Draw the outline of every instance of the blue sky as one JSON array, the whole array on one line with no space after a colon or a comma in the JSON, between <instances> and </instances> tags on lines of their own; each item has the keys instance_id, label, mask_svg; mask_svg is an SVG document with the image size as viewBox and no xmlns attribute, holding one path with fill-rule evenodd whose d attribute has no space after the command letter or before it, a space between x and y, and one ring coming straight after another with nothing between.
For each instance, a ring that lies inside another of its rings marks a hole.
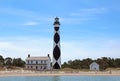
<instances>
[{"instance_id":1,"label":"blue sky","mask_svg":"<svg viewBox=\"0 0 120 81\"><path fill-rule=\"evenodd\" d=\"M118 0L65 0L14 0L0 0L0 55L4 56L5 57L20 57L24 59L27 57L28 53L30 53L32 57L33 56L45 56L49 53L52 58L53 42L54 27L53 25L54 19L57 15L60 19L60 23L61 23L60 29L61 41L62 62L70 60L79 59L90 58L94 59L102 57L120 58L120 5L120 1Z\"/></svg>"}]
</instances>

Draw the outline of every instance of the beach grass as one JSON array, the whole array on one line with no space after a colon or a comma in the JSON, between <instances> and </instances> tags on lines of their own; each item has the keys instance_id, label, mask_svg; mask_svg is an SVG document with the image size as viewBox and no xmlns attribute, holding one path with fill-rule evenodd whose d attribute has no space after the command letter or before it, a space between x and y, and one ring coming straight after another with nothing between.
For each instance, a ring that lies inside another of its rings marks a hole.
<instances>
[{"instance_id":1,"label":"beach grass","mask_svg":"<svg viewBox=\"0 0 120 81\"><path fill-rule=\"evenodd\" d=\"M109 69L111 70L108 69L104 71L94 71L84 70L80 70L66 69L68 70L64 69L58 70L42 71L28 70L21 69L17 70L18 69L14 70L4 70L0 71L0 76L106 76L104 75L109 76L120 76L120 69L116 68L118 69Z\"/></svg>"}]
</instances>

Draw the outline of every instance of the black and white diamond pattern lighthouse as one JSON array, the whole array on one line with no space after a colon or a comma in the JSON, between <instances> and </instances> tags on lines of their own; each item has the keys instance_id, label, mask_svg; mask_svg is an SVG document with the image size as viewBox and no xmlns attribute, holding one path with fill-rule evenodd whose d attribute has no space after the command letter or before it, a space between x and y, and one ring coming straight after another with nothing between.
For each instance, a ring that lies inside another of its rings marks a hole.
<instances>
[{"instance_id":1,"label":"black and white diamond pattern lighthouse","mask_svg":"<svg viewBox=\"0 0 120 81\"><path fill-rule=\"evenodd\" d=\"M59 25L60 27L59 19L60 18L56 17L54 23L54 39L53 52L53 61L52 66L53 64L53 69L60 69L61 67L61 56L60 43L60 36Z\"/></svg>"}]
</instances>

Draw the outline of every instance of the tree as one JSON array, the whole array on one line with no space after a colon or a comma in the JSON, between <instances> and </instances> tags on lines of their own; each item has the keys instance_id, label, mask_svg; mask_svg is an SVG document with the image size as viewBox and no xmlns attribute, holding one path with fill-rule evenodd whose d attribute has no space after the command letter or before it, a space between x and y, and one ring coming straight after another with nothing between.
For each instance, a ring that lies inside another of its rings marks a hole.
<instances>
[{"instance_id":1,"label":"tree","mask_svg":"<svg viewBox=\"0 0 120 81\"><path fill-rule=\"evenodd\" d=\"M62 68L68 68L69 66L65 61L62 65Z\"/></svg>"},{"instance_id":2,"label":"tree","mask_svg":"<svg viewBox=\"0 0 120 81\"><path fill-rule=\"evenodd\" d=\"M104 70L109 67L109 62L107 57L101 57L103 58L99 58L98 57L97 62L100 66L100 69L103 70Z\"/></svg>"},{"instance_id":3,"label":"tree","mask_svg":"<svg viewBox=\"0 0 120 81\"><path fill-rule=\"evenodd\" d=\"M120 59L118 58L115 59L115 64L117 68L120 68Z\"/></svg>"},{"instance_id":4,"label":"tree","mask_svg":"<svg viewBox=\"0 0 120 81\"><path fill-rule=\"evenodd\" d=\"M99 64L100 68L100 70L105 70L105 69L113 67L114 68L120 68L120 58L115 58L117 59L112 58L108 57L110 58L104 57L100 58L99 58L95 60L90 59L92 58L87 58L82 60L76 59L72 61L72 60L67 61L69 62L65 62L62 64L62 68L66 68L79 69L89 69L89 65L94 61L95 61Z\"/></svg>"},{"instance_id":5,"label":"tree","mask_svg":"<svg viewBox=\"0 0 120 81\"><path fill-rule=\"evenodd\" d=\"M82 60L82 64L81 65L82 69L89 69L89 65L94 61L90 58L87 58Z\"/></svg>"},{"instance_id":6,"label":"tree","mask_svg":"<svg viewBox=\"0 0 120 81\"><path fill-rule=\"evenodd\" d=\"M13 61L13 65L12 63L13 66L24 67L25 63L21 58L14 58Z\"/></svg>"},{"instance_id":7,"label":"tree","mask_svg":"<svg viewBox=\"0 0 120 81\"><path fill-rule=\"evenodd\" d=\"M4 62L4 60L3 56L0 55L0 66L3 66Z\"/></svg>"},{"instance_id":8,"label":"tree","mask_svg":"<svg viewBox=\"0 0 120 81\"><path fill-rule=\"evenodd\" d=\"M77 59L73 61L71 65L73 69L81 69L81 61L78 59Z\"/></svg>"},{"instance_id":9,"label":"tree","mask_svg":"<svg viewBox=\"0 0 120 81\"><path fill-rule=\"evenodd\" d=\"M8 66L12 66L12 58L8 57L6 58L5 59L5 65Z\"/></svg>"},{"instance_id":10,"label":"tree","mask_svg":"<svg viewBox=\"0 0 120 81\"><path fill-rule=\"evenodd\" d=\"M116 68L116 66L115 59L111 58L108 58L108 63L109 67Z\"/></svg>"}]
</instances>

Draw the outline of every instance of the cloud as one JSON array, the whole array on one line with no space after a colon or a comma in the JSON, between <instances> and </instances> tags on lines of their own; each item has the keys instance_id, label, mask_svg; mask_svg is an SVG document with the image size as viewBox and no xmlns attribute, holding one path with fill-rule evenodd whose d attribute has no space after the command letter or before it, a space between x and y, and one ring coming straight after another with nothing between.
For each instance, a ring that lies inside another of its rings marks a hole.
<instances>
[{"instance_id":1,"label":"cloud","mask_svg":"<svg viewBox=\"0 0 120 81\"><path fill-rule=\"evenodd\" d=\"M65 61L77 59L91 58L95 59L101 57L105 57L103 56L107 57L116 58L120 57L120 50L119 52L120 46L119 39L114 39L112 40L108 39L100 40L94 39L96 40L91 40L77 41L79 40L75 41L76 40L72 41L61 41L61 50L62 64ZM25 59L30 52L31 56L47 56L45 55L50 54L50 55L52 59L53 45L53 40L49 38L43 38L45 37L38 38L26 37L22 37L20 38L10 38L12 39L11 41L7 39L6 41L4 40L2 41L1 39L0 44L0 54L2 54L2 56L7 57L14 57L12 58L17 57L15 58L22 57L20 58Z\"/></svg>"},{"instance_id":2,"label":"cloud","mask_svg":"<svg viewBox=\"0 0 120 81\"><path fill-rule=\"evenodd\" d=\"M26 22L23 24L21 25L38 25L39 23L38 22L42 23L40 24L46 24L44 23L48 22L46 23L53 22L53 17L50 16L52 15L47 14L49 15L42 14L36 11L32 11L24 9L15 8L11 7L7 8L9 7L0 7L0 14L4 14L4 16L7 17L7 20L6 21L9 26L10 25L14 25L10 23L15 23L13 24L17 23L19 26L21 22L22 24L24 21L28 21L30 22ZM15 18L16 19L17 17L18 21L17 22L13 20ZM13 19L9 18L8 17L9 14L11 18L12 16ZM8 21L8 19L12 20L14 21ZM5 20L6 18L3 19ZM6 24L6 23L2 23L5 24Z\"/></svg>"},{"instance_id":3,"label":"cloud","mask_svg":"<svg viewBox=\"0 0 120 81\"><path fill-rule=\"evenodd\" d=\"M22 18L22 20L17 22L14 21L13 24L14 22L18 24L16 25L20 25L20 23L23 25L27 26L38 25L39 25L38 21L39 22L41 23L39 24L46 24L46 21L49 25L49 23L53 23L54 21L54 16L49 14L42 14L38 12L28 10L15 8L9 7L11 8L5 7L4 7L0 8L0 11L1 9L0 13L8 14L13 16L17 16L19 18L17 19ZM89 8L87 9L81 9L75 12L71 13L66 16L64 16L60 17L60 22L64 24L80 24L87 21L91 20L95 20L97 18L93 17L90 17L90 16L98 14L101 14L107 10L106 8ZM25 21L30 21L28 22L22 23ZM10 23L9 25L11 25Z\"/></svg>"},{"instance_id":4,"label":"cloud","mask_svg":"<svg viewBox=\"0 0 120 81\"><path fill-rule=\"evenodd\" d=\"M49 14L42 14L38 12L32 11L27 10L23 9L14 8L10 7L11 8L5 7L1 7L3 8L0 8L1 9L0 13L8 14L13 16L13 19L15 15L15 18L18 17L19 21L15 22L16 21L11 21L7 22L8 24L8 26L13 27L15 27L13 26L18 27L17 25L23 25L28 26L39 25L39 21L41 25L42 24L43 24L45 25L47 21L47 24L51 23L50 24L54 22L54 16ZM107 10L104 8L92 8L90 9L81 9L77 12L68 14L67 18L66 16L60 17L60 22L64 24L80 24L87 21L91 20L95 20L95 18L93 17L87 17L96 13L97 14L101 12ZM6 26L6 23L2 23L5 24ZM16 22L17 24L15 25L15 24ZM24 22L27 21L29 22ZM13 23L13 24L9 24L12 23Z\"/></svg>"},{"instance_id":5,"label":"cloud","mask_svg":"<svg viewBox=\"0 0 120 81\"><path fill-rule=\"evenodd\" d=\"M27 22L22 25L28 26L32 26L40 24L37 22Z\"/></svg>"},{"instance_id":6,"label":"cloud","mask_svg":"<svg viewBox=\"0 0 120 81\"><path fill-rule=\"evenodd\" d=\"M60 21L61 23L67 25L65 24L73 25L80 24L87 21L91 20L95 20L95 18L77 18L73 17L75 18L71 17L64 17L59 19L62 21Z\"/></svg>"},{"instance_id":7,"label":"cloud","mask_svg":"<svg viewBox=\"0 0 120 81\"><path fill-rule=\"evenodd\" d=\"M0 7L0 13L12 15L17 16L22 16L31 17L35 17L36 13L35 12L23 9L19 9L11 7Z\"/></svg>"},{"instance_id":8,"label":"cloud","mask_svg":"<svg viewBox=\"0 0 120 81\"><path fill-rule=\"evenodd\" d=\"M25 40L23 36L23 38L20 38L20 40L15 38L13 39L16 39L12 41L8 40L4 41L6 40L2 41L0 41L0 47L1 51L0 49L0 54L2 54L2 56L7 57L13 57L11 58L17 57L15 58L22 57L20 58L25 59L27 56L29 52L31 55L32 56L47 56L47 54L51 54L52 46L51 46L52 44L50 40L46 38L38 39L24 37L26 38Z\"/></svg>"},{"instance_id":9,"label":"cloud","mask_svg":"<svg viewBox=\"0 0 120 81\"><path fill-rule=\"evenodd\" d=\"M71 13L70 16L92 16L105 13L107 10L106 8L87 8L89 9L85 8L87 9L81 9L77 12L75 13Z\"/></svg>"},{"instance_id":10,"label":"cloud","mask_svg":"<svg viewBox=\"0 0 120 81\"><path fill-rule=\"evenodd\" d=\"M61 23L70 24L80 24L84 22L92 20L96 20L99 14L100 15L105 13L109 10L106 8L84 8L82 9L81 9L76 12L69 13L67 17L62 17L60 18L61 22Z\"/></svg>"},{"instance_id":11,"label":"cloud","mask_svg":"<svg viewBox=\"0 0 120 81\"><path fill-rule=\"evenodd\" d=\"M78 41L80 42L76 41L67 41L63 43L62 43L61 47L62 45L62 58L63 60L78 59L90 58L94 59L102 57L107 57L116 58L120 57L120 53L119 48L120 50L120 44L118 39L113 39L115 40L106 39L108 40L90 40ZM67 58L64 58L65 57Z\"/></svg>"},{"instance_id":12,"label":"cloud","mask_svg":"<svg viewBox=\"0 0 120 81\"><path fill-rule=\"evenodd\" d=\"M100 17L98 16L105 13L109 10L106 8L85 8L81 9L75 12L69 13L67 17L63 17L61 18L61 22L66 24L79 24L83 23L87 21L95 20L98 18L96 17ZM74 22L75 23L73 23L73 22Z\"/></svg>"}]
</instances>

